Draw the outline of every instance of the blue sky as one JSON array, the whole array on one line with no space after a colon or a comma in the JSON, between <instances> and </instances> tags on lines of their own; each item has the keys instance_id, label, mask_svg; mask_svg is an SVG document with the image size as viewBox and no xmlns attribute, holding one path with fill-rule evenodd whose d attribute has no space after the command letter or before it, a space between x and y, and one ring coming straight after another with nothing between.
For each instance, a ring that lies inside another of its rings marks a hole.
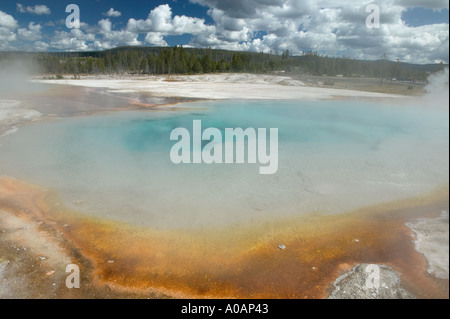
<instances>
[{"instance_id":1,"label":"blue sky","mask_svg":"<svg viewBox=\"0 0 450 319\"><path fill-rule=\"evenodd\" d=\"M449 7L448 0L381 0L377 1L319 0L175 0L130 0L126 1L112 0L72 0L68 1L28 0L0 2L0 50L53 51L79 51L100 50L125 45L164 46L184 45L194 47L208 47L246 51L279 52L288 49L294 54L312 50L331 56L344 56L363 59L376 59L385 54L392 60L399 59L406 62L431 63L442 61L448 63ZM69 14L65 12L66 6L72 3L80 7L81 29L67 29L65 19ZM380 28L367 28L365 22L368 15L365 8L370 4L376 4L380 10Z\"/></svg>"},{"instance_id":2,"label":"blue sky","mask_svg":"<svg viewBox=\"0 0 450 319\"><path fill-rule=\"evenodd\" d=\"M445 9L440 11L430 9L426 9L421 7L408 8L402 15L402 18L408 26L414 26L414 27L432 24L443 23L449 24L449 10Z\"/></svg>"}]
</instances>

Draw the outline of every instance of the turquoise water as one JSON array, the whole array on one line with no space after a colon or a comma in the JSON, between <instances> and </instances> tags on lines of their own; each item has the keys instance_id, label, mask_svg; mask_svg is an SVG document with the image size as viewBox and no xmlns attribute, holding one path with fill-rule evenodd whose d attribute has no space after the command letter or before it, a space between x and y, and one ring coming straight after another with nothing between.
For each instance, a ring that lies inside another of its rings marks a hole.
<instances>
[{"instance_id":1,"label":"turquoise water","mask_svg":"<svg viewBox=\"0 0 450 319\"><path fill-rule=\"evenodd\" d=\"M328 214L339 213L363 206L421 194L448 181L449 154L448 149L448 112L411 106L391 106L358 101L223 101L191 103L180 105L181 110L133 111L39 123L22 127L17 133L0 138L0 174L19 178L57 190L65 205L89 214L161 228L198 227L213 225L227 225L279 216L283 217L316 212ZM179 126L192 130L193 120L202 120L202 128L215 127L224 132L225 128L279 128L279 169L275 175L259 175L259 164L173 164L168 153L175 142L169 139L171 131Z\"/></svg>"}]
</instances>

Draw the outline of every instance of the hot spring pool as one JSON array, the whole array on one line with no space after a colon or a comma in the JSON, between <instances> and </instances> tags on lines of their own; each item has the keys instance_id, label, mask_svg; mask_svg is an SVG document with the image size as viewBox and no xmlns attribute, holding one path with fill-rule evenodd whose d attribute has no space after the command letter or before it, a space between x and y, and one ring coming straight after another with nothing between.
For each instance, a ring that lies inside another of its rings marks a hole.
<instances>
[{"instance_id":1,"label":"hot spring pool","mask_svg":"<svg viewBox=\"0 0 450 319\"><path fill-rule=\"evenodd\" d=\"M223 101L181 104L177 110L131 111L37 123L21 127L18 132L0 138L0 174L18 178L56 190L66 206L91 215L158 228L177 228L231 225L246 222L311 213L335 214L366 206L422 194L448 182L449 170L449 130L448 112L412 106L393 106L357 101ZM279 169L274 175L259 175L258 164L174 164L170 159L170 150L175 142L169 140L172 129L182 127L192 130L193 120L201 120L203 128L214 127L223 131L227 128L279 128Z\"/></svg>"}]
</instances>

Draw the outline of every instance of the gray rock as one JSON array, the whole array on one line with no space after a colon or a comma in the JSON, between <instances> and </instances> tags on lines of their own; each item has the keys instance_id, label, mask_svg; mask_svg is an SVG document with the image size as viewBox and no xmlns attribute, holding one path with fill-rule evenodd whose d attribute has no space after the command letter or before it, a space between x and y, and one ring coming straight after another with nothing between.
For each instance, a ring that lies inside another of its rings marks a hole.
<instances>
[{"instance_id":1,"label":"gray rock","mask_svg":"<svg viewBox=\"0 0 450 319\"><path fill-rule=\"evenodd\" d=\"M400 277L394 270L387 266L381 265L359 264L350 271L338 278L334 283L335 290L330 294L329 299L416 299L412 294L401 287Z\"/></svg>"}]
</instances>

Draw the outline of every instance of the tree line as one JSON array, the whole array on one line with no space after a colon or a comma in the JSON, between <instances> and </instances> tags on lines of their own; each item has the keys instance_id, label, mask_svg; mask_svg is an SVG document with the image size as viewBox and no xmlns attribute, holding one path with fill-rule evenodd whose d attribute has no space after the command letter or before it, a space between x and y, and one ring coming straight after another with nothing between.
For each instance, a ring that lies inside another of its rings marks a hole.
<instances>
[{"instance_id":1,"label":"tree line","mask_svg":"<svg viewBox=\"0 0 450 319\"><path fill-rule=\"evenodd\" d=\"M281 72L302 74L336 76L360 76L382 78L392 78L416 80L425 80L430 73L443 69L445 65L441 64L417 65L390 61L383 59L376 61L367 61L351 59L343 57L332 57L322 56L315 52L307 52L300 56L292 56L288 50L274 54L270 53L238 52L222 50L187 48L180 46L173 47L122 47L104 51L86 52L47 52L43 53L23 52L0 52L0 61L11 59L24 58L29 59L39 66L39 72L45 74L73 74L77 75L116 74L161 75L237 72L262 73Z\"/></svg>"}]
</instances>

